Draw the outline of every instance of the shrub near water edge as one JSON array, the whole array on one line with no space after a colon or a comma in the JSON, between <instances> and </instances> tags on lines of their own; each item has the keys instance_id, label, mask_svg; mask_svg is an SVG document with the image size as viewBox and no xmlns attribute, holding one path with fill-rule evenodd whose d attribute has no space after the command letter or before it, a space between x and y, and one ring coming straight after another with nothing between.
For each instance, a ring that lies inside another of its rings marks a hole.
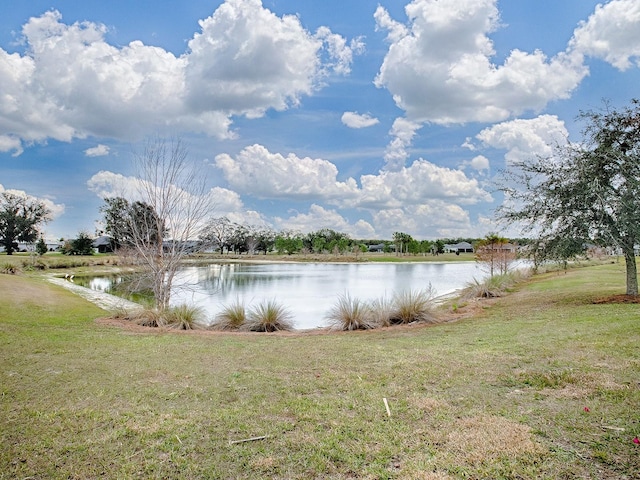
<instances>
[{"instance_id":1,"label":"shrub near water edge","mask_svg":"<svg viewBox=\"0 0 640 480\"><path fill-rule=\"evenodd\" d=\"M198 329L203 328L204 310L200 307L183 304L168 309L164 315L165 321L167 326L181 330L189 330Z\"/></svg>"},{"instance_id":2,"label":"shrub near water edge","mask_svg":"<svg viewBox=\"0 0 640 480\"><path fill-rule=\"evenodd\" d=\"M274 300L269 300L263 302L252 308L249 312L248 317L243 329L256 332L265 332L288 331L293 329L293 325L290 312L285 308Z\"/></svg>"},{"instance_id":3,"label":"shrub near water edge","mask_svg":"<svg viewBox=\"0 0 640 480\"><path fill-rule=\"evenodd\" d=\"M245 306L237 299L234 303L223 306L222 311L217 314L209 328L213 330L238 330L245 324L247 317Z\"/></svg>"},{"instance_id":4,"label":"shrub near water edge","mask_svg":"<svg viewBox=\"0 0 640 480\"><path fill-rule=\"evenodd\" d=\"M434 300L435 296L435 291L430 284L428 288L421 290L410 290L399 293L394 296L394 310L390 319L390 324L406 324L416 322L436 323L437 319Z\"/></svg>"},{"instance_id":5,"label":"shrub near water edge","mask_svg":"<svg viewBox=\"0 0 640 480\"><path fill-rule=\"evenodd\" d=\"M466 285L462 291L462 298L486 298L501 297L513 286L527 278L530 274L530 270L521 270L520 269L508 273L489 277L481 281L474 279Z\"/></svg>"},{"instance_id":6,"label":"shrub near water edge","mask_svg":"<svg viewBox=\"0 0 640 480\"><path fill-rule=\"evenodd\" d=\"M373 315L373 311L370 306L358 299L347 294L339 296L337 304L327 313L327 318L330 322L333 328L341 330L359 330L376 328L378 325Z\"/></svg>"},{"instance_id":7,"label":"shrub near water edge","mask_svg":"<svg viewBox=\"0 0 640 480\"><path fill-rule=\"evenodd\" d=\"M387 297L380 297L369 302L368 307L370 314L371 322L377 326L384 327L391 325L391 319L394 314L395 308L393 300Z\"/></svg>"}]
</instances>

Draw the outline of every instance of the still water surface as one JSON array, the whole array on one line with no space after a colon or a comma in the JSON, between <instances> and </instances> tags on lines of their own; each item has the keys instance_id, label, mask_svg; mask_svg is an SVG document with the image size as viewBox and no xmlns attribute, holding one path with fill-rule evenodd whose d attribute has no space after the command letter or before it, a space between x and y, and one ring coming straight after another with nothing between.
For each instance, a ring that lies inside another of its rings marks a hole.
<instances>
[{"instance_id":1,"label":"still water surface","mask_svg":"<svg viewBox=\"0 0 640 480\"><path fill-rule=\"evenodd\" d=\"M275 300L291 312L296 329L309 329L327 325L326 315L336 303L340 295L348 294L353 298L368 300L391 296L401 291L425 289L431 284L438 296L449 294L463 287L474 278L481 280L485 275L474 262L455 263L344 264L316 263L256 264L234 263L184 267L177 277L171 303L176 304L186 303L199 305L204 308L210 320L224 307L238 300L249 307L266 300ZM88 280L87 287L97 290L108 290L116 278L96 277Z\"/></svg>"}]
</instances>

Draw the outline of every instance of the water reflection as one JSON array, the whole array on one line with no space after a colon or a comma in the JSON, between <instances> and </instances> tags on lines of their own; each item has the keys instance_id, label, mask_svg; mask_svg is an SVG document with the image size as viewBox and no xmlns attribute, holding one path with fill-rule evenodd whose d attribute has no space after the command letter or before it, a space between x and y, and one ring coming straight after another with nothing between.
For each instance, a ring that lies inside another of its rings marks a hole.
<instances>
[{"instance_id":1,"label":"water reflection","mask_svg":"<svg viewBox=\"0 0 640 480\"><path fill-rule=\"evenodd\" d=\"M459 263L346 264L309 263L301 264L237 264L231 263L184 267L176 278L172 304L192 303L202 306L211 319L225 306L239 300L247 306L274 299L291 311L297 329L307 329L326 325L325 316L341 295L347 293L364 301L391 295L397 292L426 288L431 284L439 295L450 293L462 287L474 278L480 278L484 275L473 262ZM97 277L89 280L86 286L99 290L108 290L120 281L113 277Z\"/></svg>"}]
</instances>

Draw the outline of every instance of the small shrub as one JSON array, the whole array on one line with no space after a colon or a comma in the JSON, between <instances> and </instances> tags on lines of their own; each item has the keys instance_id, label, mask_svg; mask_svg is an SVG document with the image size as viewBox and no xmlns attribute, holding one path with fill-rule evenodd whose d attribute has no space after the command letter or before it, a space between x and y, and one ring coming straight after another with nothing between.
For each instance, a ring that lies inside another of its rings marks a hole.
<instances>
[{"instance_id":1,"label":"small shrub","mask_svg":"<svg viewBox=\"0 0 640 480\"><path fill-rule=\"evenodd\" d=\"M216 315L213 322L210 327L212 330L237 330L243 327L247 319L246 308L238 299L232 304L223 306L222 311Z\"/></svg>"},{"instance_id":2,"label":"small shrub","mask_svg":"<svg viewBox=\"0 0 640 480\"><path fill-rule=\"evenodd\" d=\"M202 328L203 324L204 312L201 307L191 306L184 304L174 307L172 307L165 311L163 315L165 324L171 328L175 328L181 330L190 330Z\"/></svg>"},{"instance_id":3,"label":"small shrub","mask_svg":"<svg viewBox=\"0 0 640 480\"><path fill-rule=\"evenodd\" d=\"M21 260L22 266L26 271L43 270L47 269L48 267L47 263L41 259L37 259L33 258Z\"/></svg>"},{"instance_id":4,"label":"small shrub","mask_svg":"<svg viewBox=\"0 0 640 480\"><path fill-rule=\"evenodd\" d=\"M284 307L273 300L268 300L250 309L244 329L249 331L262 332L266 332L287 331L292 330L293 327L291 319L291 315Z\"/></svg>"},{"instance_id":5,"label":"small shrub","mask_svg":"<svg viewBox=\"0 0 640 480\"><path fill-rule=\"evenodd\" d=\"M378 325L373 318L370 306L356 298L353 298L347 294L340 296L336 305L331 309L327 315L327 319L331 322L333 328L346 331L355 330L371 329L377 327Z\"/></svg>"},{"instance_id":6,"label":"small shrub","mask_svg":"<svg viewBox=\"0 0 640 480\"><path fill-rule=\"evenodd\" d=\"M117 307L112 311L111 312L111 318L116 319L128 320L130 319L132 315L126 308L122 307Z\"/></svg>"},{"instance_id":7,"label":"small shrub","mask_svg":"<svg viewBox=\"0 0 640 480\"><path fill-rule=\"evenodd\" d=\"M12 274L12 275L16 274L20 271L19 270L17 266L10 262L4 262L0 267L0 273L7 274Z\"/></svg>"},{"instance_id":8,"label":"small shrub","mask_svg":"<svg viewBox=\"0 0 640 480\"><path fill-rule=\"evenodd\" d=\"M462 292L462 298L488 298L501 297L510 290L516 284L525 280L531 274L530 270L523 270L520 269L500 275L496 275L487 278L482 281L475 279L466 285Z\"/></svg>"},{"instance_id":9,"label":"small shrub","mask_svg":"<svg viewBox=\"0 0 640 480\"><path fill-rule=\"evenodd\" d=\"M420 290L410 290L394 295L394 310L390 319L390 324L405 324L419 322L433 323L437 322L437 317L435 313L435 304L434 299L435 295L435 291L431 285L426 289Z\"/></svg>"},{"instance_id":10,"label":"small shrub","mask_svg":"<svg viewBox=\"0 0 640 480\"><path fill-rule=\"evenodd\" d=\"M368 307L370 314L371 322L378 326L391 326L391 319L394 313L394 304L393 300L386 297L381 297L381 298L372 300L369 304Z\"/></svg>"},{"instance_id":11,"label":"small shrub","mask_svg":"<svg viewBox=\"0 0 640 480\"><path fill-rule=\"evenodd\" d=\"M130 317L132 321L141 326L150 327L160 327L165 325L165 321L161 314L157 311L153 309L145 309L140 310L136 312Z\"/></svg>"}]
</instances>

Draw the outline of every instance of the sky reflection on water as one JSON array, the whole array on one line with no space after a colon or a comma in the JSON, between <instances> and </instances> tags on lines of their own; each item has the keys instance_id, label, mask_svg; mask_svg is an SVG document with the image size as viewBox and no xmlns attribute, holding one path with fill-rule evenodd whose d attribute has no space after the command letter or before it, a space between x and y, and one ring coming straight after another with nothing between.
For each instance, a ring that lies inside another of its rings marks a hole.
<instances>
[{"instance_id":1,"label":"sky reflection on water","mask_svg":"<svg viewBox=\"0 0 640 480\"><path fill-rule=\"evenodd\" d=\"M176 283L178 287L172 298L172 303L194 303L205 308L210 318L220 311L223 305L232 304L237 298L247 306L255 305L265 300L274 300L283 305L291 312L297 329L307 329L327 325L326 314L337 301L338 297L347 293L353 298L365 300L391 296L398 292L423 289L431 285L435 288L437 295L444 295L459 289L474 278L484 277L484 273L472 262L458 263L345 264L312 263L298 264L222 264L184 268Z\"/></svg>"},{"instance_id":2,"label":"sky reflection on water","mask_svg":"<svg viewBox=\"0 0 640 480\"><path fill-rule=\"evenodd\" d=\"M369 263L362 264L340 263L284 263L262 264L234 263L213 264L205 266L189 266L180 271L176 279L171 303L175 305L183 303L193 304L203 307L211 321L222 308L238 300L249 308L267 300L275 300L291 312L295 329L309 329L328 325L326 315L336 303L340 295L346 294L364 301L387 297L403 291L426 289L431 284L438 296L449 294L463 287L474 278L480 279L487 275L473 262L447 263ZM92 277L81 282L86 286L95 290L110 291L111 285L122 281L124 277Z\"/></svg>"}]
</instances>

